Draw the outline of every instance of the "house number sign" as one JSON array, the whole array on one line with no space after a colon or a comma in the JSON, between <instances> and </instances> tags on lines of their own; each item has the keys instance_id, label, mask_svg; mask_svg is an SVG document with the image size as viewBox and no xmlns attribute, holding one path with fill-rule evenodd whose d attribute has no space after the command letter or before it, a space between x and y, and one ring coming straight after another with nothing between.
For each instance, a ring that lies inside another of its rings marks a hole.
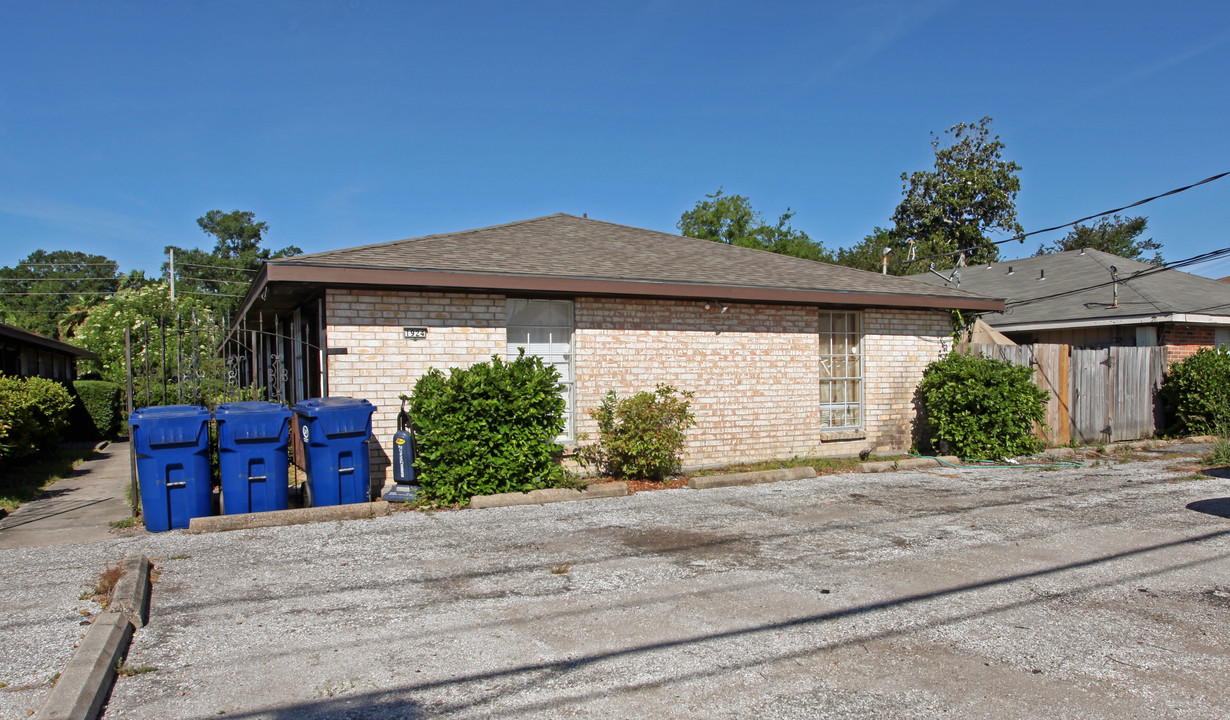
<instances>
[{"instance_id":1,"label":"house number sign","mask_svg":"<svg viewBox=\"0 0 1230 720\"><path fill-rule=\"evenodd\" d=\"M406 339L419 340L426 339L428 331L426 327L403 327L403 337Z\"/></svg>"}]
</instances>

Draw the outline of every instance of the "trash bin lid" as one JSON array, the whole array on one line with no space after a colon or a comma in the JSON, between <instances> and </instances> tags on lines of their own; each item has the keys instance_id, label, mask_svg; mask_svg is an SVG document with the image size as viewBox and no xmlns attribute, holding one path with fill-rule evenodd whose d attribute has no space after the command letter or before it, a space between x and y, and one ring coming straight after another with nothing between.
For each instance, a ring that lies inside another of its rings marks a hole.
<instances>
[{"instance_id":1,"label":"trash bin lid","mask_svg":"<svg viewBox=\"0 0 1230 720\"><path fill-rule=\"evenodd\" d=\"M150 446L175 445L194 445L203 446L208 443L208 435L201 432L210 418L210 411L202 406L192 405L174 405L141 408L133 412L129 418L130 426L141 431Z\"/></svg>"},{"instance_id":2,"label":"trash bin lid","mask_svg":"<svg viewBox=\"0 0 1230 720\"><path fill-rule=\"evenodd\" d=\"M199 405L185 404L175 405L151 406L135 409L132 415L141 415L145 417L158 416L189 416L199 414L209 414L208 409Z\"/></svg>"},{"instance_id":3,"label":"trash bin lid","mask_svg":"<svg viewBox=\"0 0 1230 720\"><path fill-rule=\"evenodd\" d=\"M301 401L292 407L294 411L301 414L312 416L323 410L327 412L334 411L358 410L360 409L374 411L375 407L368 400L346 397L325 397L321 398L313 398Z\"/></svg>"},{"instance_id":4,"label":"trash bin lid","mask_svg":"<svg viewBox=\"0 0 1230 720\"><path fill-rule=\"evenodd\" d=\"M292 409L296 414L320 422L319 428L327 436L367 433L371 432L371 417L377 408L367 400L345 397L311 398L297 403Z\"/></svg>"},{"instance_id":5,"label":"trash bin lid","mask_svg":"<svg viewBox=\"0 0 1230 720\"><path fill-rule=\"evenodd\" d=\"M285 413L289 414L289 409L283 404L273 402L254 400L256 401L241 401L225 403L218 405L215 411L215 415L238 414L264 414L275 413L280 414Z\"/></svg>"},{"instance_id":6,"label":"trash bin lid","mask_svg":"<svg viewBox=\"0 0 1230 720\"><path fill-rule=\"evenodd\" d=\"M243 441L274 441L287 442L289 419L293 413L282 404L264 401L241 401L218 405L214 415L219 424L219 442L222 449L235 449L228 446L230 440Z\"/></svg>"}]
</instances>

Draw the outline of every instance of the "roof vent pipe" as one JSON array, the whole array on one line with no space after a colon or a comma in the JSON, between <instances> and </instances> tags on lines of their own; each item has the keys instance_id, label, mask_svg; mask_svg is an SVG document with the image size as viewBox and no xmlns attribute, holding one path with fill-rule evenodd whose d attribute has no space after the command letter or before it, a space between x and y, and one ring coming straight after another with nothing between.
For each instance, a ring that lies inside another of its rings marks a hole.
<instances>
[{"instance_id":1,"label":"roof vent pipe","mask_svg":"<svg viewBox=\"0 0 1230 720\"><path fill-rule=\"evenodd\" d=\"M1111 264L1110 269L1112 279L1113 297L1113 301L1110 307L1113 308L1118 308L1118 283L1117 266Z\"/></svg>"},{"instance_id":2,"label":"roof vent pipe","mask_svg":"<svg viewBox=\"0 0 1230 720\"><path fill-rule=\"evenodd\" d=\"M1008 269L1006 273L1007 275L1011 275L1015 273L1012 266L1008 266Z\"/></svg>"},{"instance_id":3,"label":"roof vent pipe","mask_svg":"<svg viewBox=\"0 0 1230 720\"><path fill-rule=\"evenodd\" d=\"M1040 281L1044 281L1045 279L1045 271L1044 269L1040 269L1040 275L1038 279Z\"/></svg>"}]
</instances>

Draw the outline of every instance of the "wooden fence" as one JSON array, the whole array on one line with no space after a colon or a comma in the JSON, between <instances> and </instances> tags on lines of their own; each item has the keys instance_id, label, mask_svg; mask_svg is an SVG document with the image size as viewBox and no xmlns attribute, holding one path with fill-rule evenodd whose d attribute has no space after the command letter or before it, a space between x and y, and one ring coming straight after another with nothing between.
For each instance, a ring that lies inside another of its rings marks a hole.
<instances>
[{"instance_id":1,"label":"wooden fence","mask_svg":"<svg viewBox=\"0 0 1230 720\"><path fill-rule=\"evenodd\" d=\"M1002 345L973 344L964 346L981 355L1035 368L1035 383L1049 393L1045 428L1039 428L1040 437L1050 445L1063 445L1073 440L1082 443L1098 443L1138 439L1152 436L1161 422L1161 408L1158 393L1166 365L1164 347L1146 347L1078 348L1056 344Z\"/></svg>"}]
</instances>

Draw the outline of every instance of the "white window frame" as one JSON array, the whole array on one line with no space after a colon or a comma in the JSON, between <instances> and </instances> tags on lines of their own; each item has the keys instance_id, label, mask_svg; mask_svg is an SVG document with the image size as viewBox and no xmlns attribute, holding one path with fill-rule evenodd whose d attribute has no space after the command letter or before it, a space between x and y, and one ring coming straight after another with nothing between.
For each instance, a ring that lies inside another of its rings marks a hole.
<instances>
[{"instance_id":1,"label":"white window frame","mask_svg":"<svg viewBox=\"0 0 1230 720\"><path fill-rule=\"evenodd\" d=\"M856 430L865 427L865 358L861 311L819 309L818 313L819 339L820 385L819 424L823 430Z\"/></svg>"},{"instance_id":2,"label":"white window frame","mask_svg":"<svg viewBox=\"0 0 1230 720\"><path fill-rule=\"evenodd\" d=\"M560 372L563 389L561 394L565 401L565 426L557 441L566 443L575 441L575 314L574 301L570 299L539 299L510 297L506 299L506 360L515 360L519 355L521 348L525 348L526 354L539 356L545 364L555 366ZM513 325L513 314L520 309L539 317ZM528 337L538 336L538 342L514 342L513 337L524 335Z\"/></svg>"}]
</instances>

